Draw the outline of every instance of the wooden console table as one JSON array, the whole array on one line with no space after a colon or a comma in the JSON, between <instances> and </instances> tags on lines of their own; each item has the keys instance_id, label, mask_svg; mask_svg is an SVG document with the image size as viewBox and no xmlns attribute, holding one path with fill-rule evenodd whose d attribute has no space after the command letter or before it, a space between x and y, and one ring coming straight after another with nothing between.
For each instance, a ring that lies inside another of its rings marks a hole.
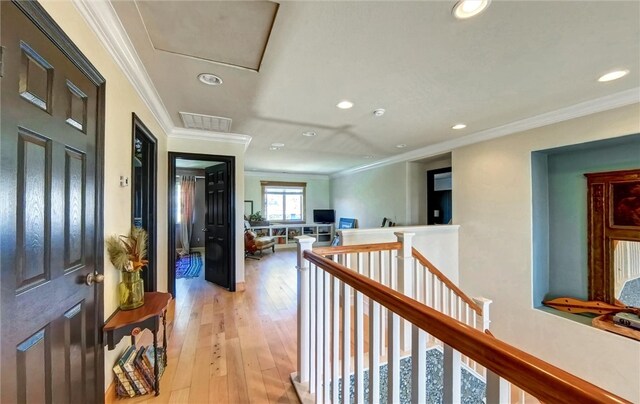
<instances>
[{"instance_id":1,"label":"wooden console table","mask_svg":"<svg viewBox=\"0 0 640 404\"><path fill-rule=\"evenodd\" d=\"M159 396L159 370L158 355L157 332L159 331L161 318L163 327L163 363L166 368L167 362L166 316L168 304L172 297L170 293L154 292L146 292L144 296L144 305L136 309L127 311L119 310L111 317L103 327L103 331L106 336L107 345L109 350L113 350L118 343L126 336L131 336L131 345L135 345L135 337L144 329L149 329L153 335L154 357L155 395Z\"/></svg>"}]
</instances>

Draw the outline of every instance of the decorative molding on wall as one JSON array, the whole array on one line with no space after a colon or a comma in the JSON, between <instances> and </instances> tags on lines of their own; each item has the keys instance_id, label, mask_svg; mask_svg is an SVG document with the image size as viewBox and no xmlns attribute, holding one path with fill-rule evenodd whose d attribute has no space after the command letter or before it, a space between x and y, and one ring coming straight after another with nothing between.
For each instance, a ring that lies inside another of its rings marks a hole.
<instances>
[{"instance_id":1,"label":"decorative molding on wall","mask_svg":"<svg viewBox=\"0 0 640 404\"><path fill-rule=\"evenodd\" d=\"M330 175L315 174L293 173L272 172L262 171L249 171L245 170L244 173L245 177L257 177L278 178L288 178L305 179L312 180L310 179L319 180L330 180Z\"/></svg>"},{"instance_id":2,"label":"decorative molding on wall","mask_svg":"<svg viewBox=\"0 0 640 404\"><path fill-rule=\"evenodd\" d=\"M200 130L196 131L176 127L173 122L142 62L115 11L110 2L105 0L72 0L74 5L108 52L114 59L129 81L152 113L159 124L168 136L201 140L245 144L245 151L251 140L251 136L245 135L220 133Z\"/></svg>"},{"instance_id":3,"label":"decorative molding on wall","mask_svg":"<svg viewBox=\"0 0 640 404\"><path fill-rule=\"evenodd\" d=\"M223 133L203 130L179 128L174 127L171 133L171 138L191 139L195 140L216 141L230 143L243 144L247 147L253 138L250 136L241 134Z\"/></svg>"},{"instance_id":4,"label":"decorative molding on wall","mask_svg":"<svg viewBox=\"0 0 640 404\"><path fill-rule=\"evenodd\" d=\"M513 122L493 128L477 132L458 138L428 146L364 165L342 171L331 175L331 179L397 163L415 160L451 151L456 148L541 127L600 112L622 107L640 102L640 86L632 89L627 90L592 100L587 101L557 110Z\"/></svg>"}]
</instances>

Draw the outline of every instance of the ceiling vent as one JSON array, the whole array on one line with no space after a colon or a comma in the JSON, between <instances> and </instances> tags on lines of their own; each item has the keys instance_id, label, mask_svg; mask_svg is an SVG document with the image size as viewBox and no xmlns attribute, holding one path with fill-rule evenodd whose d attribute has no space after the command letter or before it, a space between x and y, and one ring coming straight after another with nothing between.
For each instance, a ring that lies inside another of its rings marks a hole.
<instances>
[{"instance_id":1,"label":"ceiling vent","mask_svg":"<svg viewBox=\"0 0 640 404\"><path fill-rule=\"evenodd\" d=\"M180 112L181 117L185 128L190 129L197 129L218 132L225 133L229 133L231 129L232 119L228 118L206 115L192 113Z\"/></svg>"}]
</instances>

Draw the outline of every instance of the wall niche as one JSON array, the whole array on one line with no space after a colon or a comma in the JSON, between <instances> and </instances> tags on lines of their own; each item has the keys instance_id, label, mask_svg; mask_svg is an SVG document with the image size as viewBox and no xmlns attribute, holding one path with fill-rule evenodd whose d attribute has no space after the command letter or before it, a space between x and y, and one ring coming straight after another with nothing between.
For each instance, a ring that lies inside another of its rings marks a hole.
<instances>
[{"instance_id":1,"label":"wall niche","mask_svg":"<svg viewBox=\"0 0 640 404\"><path fill-rule=\"evenodd\" d=\"M581 299L589 299L588 187L586 174L611 171L640 169L640 133L620 137L533 152L531 157L532 167L532 221L533 243L532 247L533 267L533 307L541 307L543 300L564 296L569 296Z\"/></svg>"}]
</instances>

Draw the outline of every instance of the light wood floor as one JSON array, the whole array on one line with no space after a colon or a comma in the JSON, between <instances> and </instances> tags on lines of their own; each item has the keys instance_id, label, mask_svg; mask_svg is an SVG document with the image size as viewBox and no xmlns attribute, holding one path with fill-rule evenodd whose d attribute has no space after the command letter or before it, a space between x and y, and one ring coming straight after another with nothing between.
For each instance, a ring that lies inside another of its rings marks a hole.
<instances>
[{"instance_id":1,"label":"light wood floor","mask_svg":"<svg viewBox=\"0 0 640 404\"><path fill-rule=\"evenodd\" d=\"M177 280L175 319L170 335L168 351L168 366L161 380L160 397L144 397L126 400L132 403L299 403L289 377L294 370L296 359L296 284L295 249L264 254L261 260L245 260L246 291L232 293L207 282L202 278Z\"/></svg>"}]
</instances>

